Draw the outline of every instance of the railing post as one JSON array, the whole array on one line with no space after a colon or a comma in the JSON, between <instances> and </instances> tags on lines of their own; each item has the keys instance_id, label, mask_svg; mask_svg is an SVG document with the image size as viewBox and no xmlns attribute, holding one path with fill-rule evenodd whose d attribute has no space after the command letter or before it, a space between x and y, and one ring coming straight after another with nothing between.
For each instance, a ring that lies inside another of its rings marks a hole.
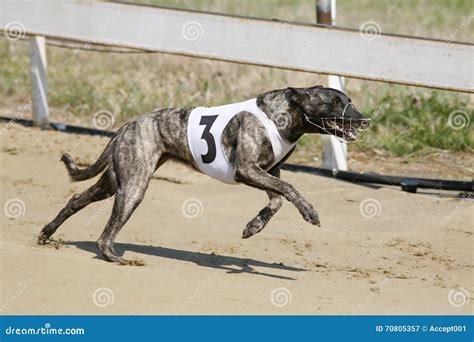
<instances>
[{"instance_id":1,"label":"railing post","mask_svg":"<svg viewBox=\"0 0 474 342\"><path fill-rule=\"evenodd\" d=\"M47 94L48 90L47 77L47 71L46 51L45 38L41 36L31 36L29 43L30 74L32 85L33 121L35 125L42 127L48 127L49 118L48 97Z\"/></svg>"},{"instance_id":2,"label":"railing post","mask_svg":"<svg viewBox=\"0 0 474 342\"><path fill-rule=\"evenodd\" d=\"M321 135L323 167L331 169L342 170L347 170L347 145L339 141L336 137L328 135ZM330 25L335 24L336 8L336 0L316 0L316 8L317 22L321 24ZM339 76L329 75L328 78L328 86L343 91L344 89L344 78Z\"/></svg>"}]
</instances>

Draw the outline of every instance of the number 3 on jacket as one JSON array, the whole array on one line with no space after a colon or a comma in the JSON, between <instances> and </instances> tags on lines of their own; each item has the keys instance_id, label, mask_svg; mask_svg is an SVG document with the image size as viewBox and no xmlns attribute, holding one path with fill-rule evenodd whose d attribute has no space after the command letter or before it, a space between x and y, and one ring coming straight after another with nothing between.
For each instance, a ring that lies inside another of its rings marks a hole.
<instances>
[{"instance_id":1,"label":"number 3 on jacket","mask_svg":"<svg viewBox=\"0 0 474 342\"><path fill-rule=\"evenodd\" d=\"M211 127L219 115L212 115L210 116L202 116L200 121L200 125L204 125L205 127L201 137L201 139L205 140L207 144L208 150L206 154L201 156L203 163L208 164L212 163L216 157L216 143L214 137L210 131Z\"/></svg>"}]
</instances>

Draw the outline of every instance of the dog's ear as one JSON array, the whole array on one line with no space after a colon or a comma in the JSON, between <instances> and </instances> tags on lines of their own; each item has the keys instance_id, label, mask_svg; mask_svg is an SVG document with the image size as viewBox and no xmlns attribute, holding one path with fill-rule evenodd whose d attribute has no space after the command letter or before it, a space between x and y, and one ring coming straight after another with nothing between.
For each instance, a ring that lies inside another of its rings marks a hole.
<instances>
[{"instance_id":1,"label":"dog's ear","mask_svg":"<svg viewBox=\"0 0 474 342\"><path fill-rule=\"evenodd\" d=\"M290 90L290 97L291 101L295 102L297 105L304 108L306 104L310 101L310 97L308 93L307 92L307 88L295 88L289 87L288 90Z\"/></svg>"}]
</instances>

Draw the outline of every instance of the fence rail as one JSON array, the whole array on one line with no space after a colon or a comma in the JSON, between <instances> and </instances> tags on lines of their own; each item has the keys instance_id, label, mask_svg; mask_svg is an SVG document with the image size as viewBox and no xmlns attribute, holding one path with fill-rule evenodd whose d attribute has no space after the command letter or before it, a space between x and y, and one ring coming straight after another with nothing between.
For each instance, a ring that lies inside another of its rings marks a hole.
<instances>
[{"instance_id":1,"label":"fence rail","mask_svg":"<svg viewBox=\"0 0 474 342\"><path fill-rule=\"evenodd\" d=\"M267 66L395 83L468 92L474 92L473 70L474 44L456 43L381 34L370 41L358 31L344 29L223 15L200 12L116 3L83 1L63 1L47 0L35 2L24 0L0 0L0 26L4 31L12 21L23 24L27 34L56 38L69 39L85 43L93 43L142 49L153 51Z\"/></svg>"}]
</instances>

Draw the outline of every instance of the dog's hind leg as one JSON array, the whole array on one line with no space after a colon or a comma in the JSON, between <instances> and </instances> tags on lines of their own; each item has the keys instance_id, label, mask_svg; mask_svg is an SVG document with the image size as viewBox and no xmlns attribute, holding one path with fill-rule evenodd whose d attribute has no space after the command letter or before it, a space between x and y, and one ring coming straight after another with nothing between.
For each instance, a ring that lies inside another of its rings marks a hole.
<instances>
[{"instance_id":1,"label":"dog's hind leg","mask_svg":"<svg viewBox=\"0 0 474 342\"><path fill-rule=\"evenodd\" d=\"M116 174L118 186L112 212L108 222L103 232L97 242L97 246L101 254L106 260L124 265L143 265L143 262L139 260L126 260L117 255L113 247L116 236L131 216L134 211L142 201L149 184L152 175L156 169L161 163L162 152L163 147L158 136L149 136L153 133L150 128L151 125L136 125L130 125L130 132L126 132L120 142L120 146L113 158L113 163ZM154 143L149 143L152 138Z\"/></svg>"},{"instance_id":2,"label":"dog's hind leg","mask_svg":"<svg viewBox=\"0 0 474 342\"><path fill-rule=\"evenodd\" d=\"M85 191L79 194L74 194L67 204L50 223L44 226L38 238L38 243L43 244L47 243L47 241L55 232L63 222L71 216L91 203L94 202L106 199L114 194L116 190L116 184L115 177L112 171L106 170L97 183Z\"/></svg>"},{"instance_id":3,"label":"dog's hind leg","mask_svg":"<svg viewBox=\"0 0 474 342\"><path fill-rule=\"evenodd\" d=\"M139 266L144 264L139 260L127 260L117 255L113 246L116 236L143 199L154 169L145 169L139 169L143 172L134 173L132 177L121 181L120 187L115 195L115 200L111 216L106 226L97 243L98 248L101 254L106 260L124 265L132 265Z\"/></svg>"},{"instance_id":4,"label":"dog's hind leg","mask_svg":"<svg viewBox=\"0 0 474 342\"><path fill-rule=\"evenodd\" d=\"M277 212L281 208L282 204L282 200L281 195L272 191L266 191L268 196L270 200L267 206L262 209L255 218L254 218L246 225L246 229L243 231L242 238L248 238L256 234L262 230L266 226L269 221ZM280 177L280 170L281 169L277 168L271 171L270 174L278 178Z\"/></svg>"}]
</instances>

